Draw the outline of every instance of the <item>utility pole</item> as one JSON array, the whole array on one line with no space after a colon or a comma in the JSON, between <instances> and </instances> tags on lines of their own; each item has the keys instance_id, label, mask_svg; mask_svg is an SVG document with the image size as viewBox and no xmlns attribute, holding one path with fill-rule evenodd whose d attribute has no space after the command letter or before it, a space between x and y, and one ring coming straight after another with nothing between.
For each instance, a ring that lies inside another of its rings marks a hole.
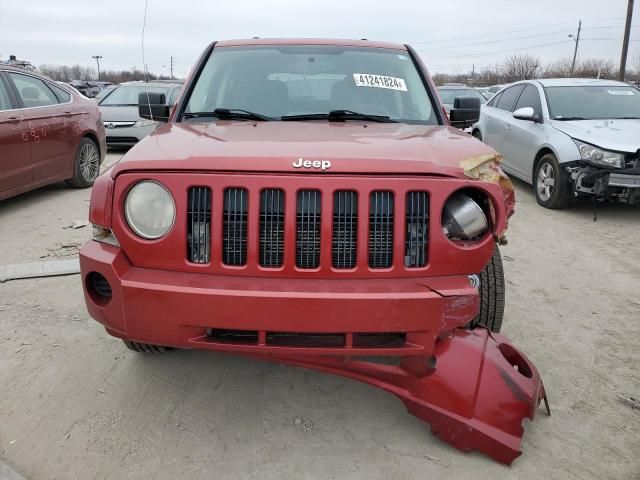
<instances>
[{"instance_id":1,"label":"utility pole","mask_svg":"<svg viewBox=\"0 0 640 480\"><path fill-rule=\"evenodd\" d=\"M579 43L580 39L581 25L581 20L579 20L577 35L575 36L572 34L567 35L574 40L575 44L574 52L571 70L571 75L573 75L575 67L576 62Z\"/></svg>"},{"instance_id":2,"label":"utility pole","mask_svg":"<svg viewBox=\"0 0 640 480\"><path fill-rule=\"evenodd\" d=\"M630 34L634 4L634 0L628 0L628 5L626 21L625 30L622 49L621 59L619 73L619 80L623 82L625 78L627 57L629 44Z\"/></svg>"},{"instance_id":3,"label":"utility pole","mask_svg":"<svg viewBox=\"0 0 640 480\"><path fill-rule=\"evenodd\" d=\"M173 56L171 56L170 59L170 79L173 79Z\"/></svg>"},{"instance_id":4,"label":"utility pole","mask_svg":"<svg viewBox=\"0 0 640 480\"><path fill-rule=\"evenodd\" d=\"M97 65L98 77L98 82L100 79L100 59L103 57L99 55L92 56L92 58L96 60Z\"/></svg>"}]
</instances>

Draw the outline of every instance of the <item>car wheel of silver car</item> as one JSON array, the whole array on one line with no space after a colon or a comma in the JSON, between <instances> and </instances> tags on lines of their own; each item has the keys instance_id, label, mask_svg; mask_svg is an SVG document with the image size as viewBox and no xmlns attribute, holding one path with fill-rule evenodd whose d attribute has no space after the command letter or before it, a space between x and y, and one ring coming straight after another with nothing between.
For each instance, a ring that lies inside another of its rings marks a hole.
<instances>
[{"instance_id":1,"label":"car wheel of silver car","mask_svg":"<svg viewBox=\"0 0 640 480\"><path fill-rule=\"evenodd\" d=\"M473 130L472 136L480 141L483 141L481 132L479 131L481 130L475 130L474 132Z\"/></svg>"},{"instance_id":2,"label":"car wheel of silver car","mask_svg":"<svg viewBox=\"0 0 640 480\"><path fill-rule=\"evenodd\" d=\"M557 209L566 208L570 201L570 184L565 171L560 166L555 156L551 153L546 153L539 161L536 167L534 177L534 190L538 204L544 207L552 209Z\"/></svg>"},{"instance_id":3,"label":"car wheel of silver car","mask_svg":"<svg viewBox=\"0 0 640 480\"><path fill-rule=\"evenodd\" d=\"M488 329L493 332L499 332L503 321L505 305L505 283L503 267L501 255L497 244L494 253L491 259L480 274L476 276L472 280L477 286L480 299L480 310L478 316L470 323L469 328L474 328L483 327Z\"/></svg>"},{"instance_id":4,"label":"car wheel of silver car","mask_svg":"<svg viewBox=\"0 0 640 480\"><path fill-rule=\"evenodd\" d=\"M171 348L162 346L143 343L132 341L127 340L123 340L123 341L127 348L138 353L164 353Z\"/></svg>"},{"instance_id":5,"label":"car wheel of silver car","mask_svg":"<svg viewBox=\"0 0 640 480\"><path fill-rule=\"evenodd\" d=\"M74 167L74 176L68 181L69 185L78 188L86 188L92 186L99 173L100 165L100 153L98 147L91 139L84 137L80 142L77 149Z\"/></svg>"}]
</instances>

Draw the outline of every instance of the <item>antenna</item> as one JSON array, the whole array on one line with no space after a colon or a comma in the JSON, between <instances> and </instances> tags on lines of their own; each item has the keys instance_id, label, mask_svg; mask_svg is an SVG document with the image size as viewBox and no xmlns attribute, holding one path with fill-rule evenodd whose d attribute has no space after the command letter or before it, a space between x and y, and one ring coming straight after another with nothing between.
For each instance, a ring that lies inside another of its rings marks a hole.
<instances>
[{"instance_id":1,"label":"antenna","mask_svg":"<svg viewBox=\"0 0 640 480\"><path fill-rule=\"evenodd\" d=\"M141 43L142 50L143 70L145 83L148 83L147 65L145 59L145 53L144 42L146 22L147 16L148 4L148 0L145 0L145 4L143 22L142 28ZM148 85L145 85L146 90L147 104L149 109L149 113L152 121L153 121L153 113L151 107L149 95L149 89Z\"/></svg>"}]
</instances>

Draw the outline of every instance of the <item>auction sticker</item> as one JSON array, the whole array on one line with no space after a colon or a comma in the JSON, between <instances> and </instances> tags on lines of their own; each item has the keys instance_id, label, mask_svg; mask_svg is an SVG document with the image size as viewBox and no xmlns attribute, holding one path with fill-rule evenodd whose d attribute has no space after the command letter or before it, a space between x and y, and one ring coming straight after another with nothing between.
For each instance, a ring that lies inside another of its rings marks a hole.
<instances>
[{"instance_id":1,"label":"auction sticker","mask_svg":"<svg viewBox=\"0 0 640 480\"><path fill-rule=\"evenodd\" d=\"M407 91L407 88L404 79L388 76L371 74L355 73L353 75L357 87L368 87L389 89L403 91Z\"/></svg>"},{"instance_id":2,"label":"auction sticker","mask_svg":"<svg viewBox=\"0 0 640 480\"><path fill-rule=\"evenodd\" d=\"M612 95L619 95L632 96L635 94L630 90L607 90L608 93Z\"/></svg>"}]
</instances>

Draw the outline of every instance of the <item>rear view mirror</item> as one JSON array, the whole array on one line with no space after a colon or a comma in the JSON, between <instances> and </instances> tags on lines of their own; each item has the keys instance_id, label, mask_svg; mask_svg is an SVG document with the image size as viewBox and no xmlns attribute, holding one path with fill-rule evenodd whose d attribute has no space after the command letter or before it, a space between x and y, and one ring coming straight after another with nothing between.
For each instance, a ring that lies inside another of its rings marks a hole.
<instances>
[{"instance_id":1,"label":"rear view mirror","mask_svg":"<svg viewBox=\"0 0 640 480\"><path fill-rule=\"evenodd\" d=\"M479 120L480 114L480 107L481 103L479 98L475 97L457 97L454 101L454 105L450 112L450 121L452 126L459 128L467 128Z\"/></svg>"},{"instance_id":2,"label":"rear view mirror","mask_svg":"<svg viewBox=\"0 0 640 480\"><path fill-rule=\"evenodd\" d=\"M537 120L534 109L531 107L523 107L518 109L513 112L513 117L520 120L535 121Z\"/></svg>"},{"instance_id":3,"label":"rear view mirror","mask_svg":"<svg viewBox=\"0 0 640 480\"><path fill-rule=\"evenodd\" d=\"M170 108L166 103L166 96L164 93L150 92L144 92L139 94L138 101L138 107L139 115L141 118L163 122L167 122L169 117Z\"/></svg>"}]
</instances>

